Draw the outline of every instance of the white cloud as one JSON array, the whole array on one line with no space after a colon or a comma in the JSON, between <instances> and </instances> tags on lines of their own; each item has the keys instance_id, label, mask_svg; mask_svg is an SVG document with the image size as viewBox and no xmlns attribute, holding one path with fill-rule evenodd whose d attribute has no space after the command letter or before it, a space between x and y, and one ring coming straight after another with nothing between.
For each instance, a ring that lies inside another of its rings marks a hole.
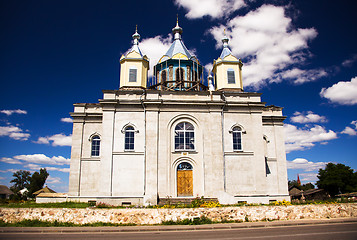
<instances>
[{"instance_id":1,"label":"white cloud","mask_svg":"<svg viewBox=\"0 0 357 240\"><path fill-rule=\"evenodd\" d=\"M289 161L287 159L287 168L290 169L301 169L308 172L319 170L320 168L324 169L326 164L329 162L313 162L303 158L296 158L295 160Z\"/></svg>"},{"instance_id":2,"label":"white cloud","mask_svg":"<svg viewBox=\"0 0 357 240\"><path fill-rule=\"evenodd\" d=\"M52 144L52 146L71 146L72 144L72 135L67 136L67 135L60 133L62 134L56 134L52 136L40 137L39 137L37 141L33 141L36 143L41 144Z\"/></svg>"},{"instance_id":3,"label":"white cloud","mask_svg":"<svg viewBox=\"0 0 357 240\"><path fill-rule=\"evenodd\" d=\"M290 118L291 121L297 123L314 123L323 122L327 122L327 119L323 116L321 116L312 112L313 111L309 111L306 113L302 112L295 112L293 117Z\"/></svg>"},{"instance_id":4,"label":"white cloud","mask_svg":"<svg viewBox=\"0 0 357 240\"><path fill-rule=\"evenodd\" d=\"M345 61L342 62L342 66L347 67L352 67L355 61L356 63L357 59L357 54L354 55L350 58L345 60Z\"/></svg>"},{"instance_id":5,"label":"white cloud","mask_svg":"<svg viewBox=\"0 0 357 240\"><path fill-rule=\"evenodd\" d=\"M297 128L296 126L289 124L285 124L284 127L286 137L285 142L286 152L288 153L292 151L305 150L315 146L315 144L321 142L325 143L327 141L337 138L337 134L334 131L330 130L327 131L324 127L317 125L312 126L314 127L308 128L309 127L301 128Z\"/></svg>"},{"instance_id":6,"label":"white cloud","mask_svg":"<svg viewBox=\"0 0 357 240\"><path fill-rule=\"evenodd\" d=\"M311 172L309 173L303 173L299 174L300 178L301 181L304 182L310 182L315 183L318 179L317 177L318 173L314 172L316 173ZM323 166L322 168L324 168Z\"/></svg>"},{"instance_id":7,"label":"white cloud","mask_svg":"<svg viewBox=\"0 0 357 240\"><path fill-rule=\"evenodd\" d=\"M13 159L21 161L28 162L34 164L41 164L60 165L67 165L70 163L70 159L65 158L61 156L55 156L51 157L51 158L43 154L35 154L31 155L18 155L13 157Z\"/></svg>"},{"instance_id":8,"label":"white cloud","mask_svg":"<svg viewBox=\"0 0 357 240\"><path fill-rule=\"evenodd\" d=\"M26 139L27 141L30 136L30 134L28 133L23 132L23 131L21 128L11 125L7 126L0 126L0 136L7 136L13 139L18 140L25 141Z\"/></svg>"},{"instance_id":9,"label":"white cloud","mask_svg":"<svg viewBox=\"0 0 357 240\"><path fill-rule=\"evenodd\" d=\"M46 170L51 171L57 171L69 173L70 172L70 168L64 168L50 167L46 167Z\"/></svg>"},{"instance_id":10,"label":"white cloud","mask_svg":"<svg viewBox=\"0 0 357 240\"><path fill-rule=\"evenodd\" d=\"M29 163L31 164L24 165L24 167L29 169L31 170L38 171L42 168L46 168L47 171L56 171L65 172L69 172L70 169L68 168L62 168L47 166L41 166L37 164L35 164Z\"/></svg>"},{"instance_id":11,"label":"white cloud","mask_svg":"<svg viewBox=\"0 0 357 240\"><path fill-rule=\"evenodd\" d=\"M199 0L175 0L176 5L185 8L188 12L185 17L192 19L197 18L201 18L204 16L210 16L211 18L215 18L228 17L232 13L237 10L245 6L244 0L207 0L203 1Z\"/></svg>"},{"instance_id":12,"label":"white cloud","mask_svg":"<svg viewBox=\"0 0 357 240\"><path fill-rule=\"evenodd\" d=\"M328 75L326 71L325 70L321 68L317 69L303 70L296 68L292 68L294 69L287 70L282 72L280 75L282 79L292 79L295 84L302 84L306 82L309 82L314 81L322 77L324 77Z\"/></svg>"},{"instance_id":13,"label":"white cloud","mask_svg":"<svg viewBox=\"0 0 357 240\"><path fill-rule=\"evenodd\" d=\"M57 177L53 177L49 176L46 180L46 183L49 184L55 184L62 183L61 178Z\"/></svg>"},{"instance_id":14,"label":"white cloud","mask_svg":"<svg viewBox=\"0 0 357 240\"><path fill-rule=\"evenodd\" d=\"M18 109L16 110L1 110L0 112L5 114L9 116L15 113L18 114L27 114L27 111L25 110Z\"/></svg>"},{"instance_id":15,"label":"white cloud","mask_svg":"<svg viewBox=\"0 0 357 240\"><path fill-rule=\"evenodd\" d=\"M141 41L139 46L143 54L147 55L150 60L149 62L150 66L150 69L148 73L149 77L153 77L153 69L154 65L156 65L158 61L166 52L169 48L172 42L172 35L170 34L165 38L161 36L158 36L151 38L144 39Z\"/></svg>"},{"instance_id":16,"label":"white cloud","mask_svg":"<svg viewBox=\"0 0 357 240\"><path fill-rule=\"evenodd\" d=\"M73 119L71 118L61 118L61 121L64 122L69 123L73 123Z\"/></svg>"},{"instance_id":17,"label":"white cloud","mask_svg":"<svg viewBox=\"0 0 357 240\"><path fill-rule=\"evenodd\" d=\"M357 136L357 120L354 121L351 122L351 123L353 126L353 128L352 128L348 126L340 133L351 135L349 136Z\"/></svg>"},{"instance_id":18,"label":"white cloud","mask_svg":"<svg viewBox=\"0 0 357 240\"><path fill-rule=\"evenodd\" d=\"M353 77L350 81L341 81L328 88L322 88L321 93L320 91L320 96L329 100L334 103L337 103L343 105L352 105L357 104L357 77Z\"/></svg>"},{"instance_id":19,"label":"white cloud","mask_svg":"<svg viewBox=\"0 0 357 240\"><path fill-rule=\"evenodd\" d=\"M18 160L11 158L4 157L0 159L0 162L2 162L10 164L22 164L22 162Z\"/></svg>"},{"instance_id":20,"label":"white cloud","mask_svg":"<svg viewBox=\"0 0 357 240\"><path fill-rule=\"evenodd\" d=\"M41 166L37 164L33 164L32 163L24 165L24 167L32 170L40 170L41 168Z\"/></svg>"},{"instance_id":21,"label":"white cloud","mask_svg":"<svg viewBox=\"0 0 357 240\"><path fill-rule=\"evenodd\" d=\"M0 169L1 174L2 173L13 172L20 171L17 169L10 169L2 170Z\"/></svg>"},{"instance_id":22,"label":"white cloud","mask_svg":"<svg viewBox=\"0 0 357 240\"><path fill-rule=\"evenodd\" d=\"M287 69L300 64L308 57L308 42L317 36L317 32L314 28L304 29L297 29L292 26L291 22L291 18L285 15L284 7L269 5L264 5L254 11L252 11L243 16L236 16L227 22L227 26L221 25L214 27L209 30L217 42L217 48L222 49L221 40L223 36L225 27L229 27L226 31L227 35L231 40L229 43L232 53L237 57L246 58L243 69L243 79L245 86L249 86L257 88L267 83L277 82L281 82L284 78L288 79L296 84L300 84L309 81L313 81L328 74L322 69L316 69L304 70L296 67L292 69Z\"/></svg>"}]
</instances>

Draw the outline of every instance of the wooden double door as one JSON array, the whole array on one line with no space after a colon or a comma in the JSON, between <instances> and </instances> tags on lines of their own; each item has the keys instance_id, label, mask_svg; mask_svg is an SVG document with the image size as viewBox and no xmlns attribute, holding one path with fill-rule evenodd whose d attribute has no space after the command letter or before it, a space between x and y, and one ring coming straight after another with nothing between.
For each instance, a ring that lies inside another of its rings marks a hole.
<instances>
[{"instance_id":1,"label":"wooden double door","mask_svg":"<svg viewBox=\"0 0 357 240\"><path fill-rule=\"evenodd\" d=\"M184 162L186 163L181 163L177 168L177 195L178 197L182 197L193 196L193 172L192 165L188 163Z\"/></svg>"}]
</instances>

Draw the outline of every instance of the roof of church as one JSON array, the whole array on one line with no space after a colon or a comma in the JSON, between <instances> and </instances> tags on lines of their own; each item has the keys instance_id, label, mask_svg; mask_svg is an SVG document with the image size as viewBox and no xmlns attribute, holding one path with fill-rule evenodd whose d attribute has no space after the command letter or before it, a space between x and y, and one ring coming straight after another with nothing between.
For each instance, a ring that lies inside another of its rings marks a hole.
<instances>
[{"instance_id":1,"label":"roof of church","mask_svg":"<svg viewBox=\"0 0 357 240\"><path fill-rule=\"evenodd\" d=\"M231 55L232 55L232 54L228 46L228 42L229 40L227 36L225 35L222 39L223 44L223 48L222 52L220 56L221 59L224 59L226 56Z\"/></svg>"},{"instance_id":2,"label":"roof of church","mask_svg":"<svg viewBox=\"0 0 357 240\"><path fill-rule=\"evenodd\" d=\"M177 22L176 26L172 29L172 31L174 35L174 42L173 42L168 50L162 57L159 61L160 62L158 63L163 62L169 59L172 59L175 55L180 54L184 55L188 59L192 60L197 61L197 58L191 54L184 44L181 38L182 30L177 21ZM180 59L182 58L180 57L179 57Z\"/></svg>"},{"instance_id":3,"label":"roof of church","mask_svg":"<svg viewBox=\"0 0 357 240\"><path fill-rule=\"evenodd\" d=\"M125 58L129 53L134 52L138 53L141 57L144 57L144 55L141 51L138 45L139 45L140 34L137 32L137 28L136 26L136 30L135 32L132 36L133 40L133 44L132 48L128 50L125 54Z\"/></svg>"},{"instance_id":4,"label":"roof of church","mask_svg":"<svg viewBox=\"0 0 357 240\"><path fill-rule=\"evenodd\" d=\"M181 53L185 55L190 59L192 56L190 52L188 50L184 44L181 39L175 39L174 41L164 56L169 56L167 57L171 58L178 53Z\"/></svg>"}]
</instances>

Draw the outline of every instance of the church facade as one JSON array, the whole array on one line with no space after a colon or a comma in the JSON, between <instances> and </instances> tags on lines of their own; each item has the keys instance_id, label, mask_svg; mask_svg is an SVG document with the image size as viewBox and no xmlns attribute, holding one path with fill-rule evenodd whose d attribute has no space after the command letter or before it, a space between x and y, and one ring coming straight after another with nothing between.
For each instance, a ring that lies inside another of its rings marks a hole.
<instances>
[{"instance_id":1,"label":"church facade","mask_svg":"<svg viewBox=\"0 0 357 240\"><path fill-rule=\"evenodd\" d=\"M228 46L228 38L224 37L222 53L214 62L211 76L206 80L202 79L204 70L197 58L188 51L181 38L182 29L178 24L173 29L174 39L171 46L154 67L154 77L148 82L149 59L141 51L139 47L140 36L136 31L133 37L133 46L121 59L120 88L116 90L104 90L102 99L93 104L86 103L74 104L72 145L68 199L86 201L93 200L118 205L154 205L164 198L216 198L223 204L232 204L240 202L257 203L266 203L277 200L289 200L287 181L287 172L284 140L282 108L274 106L267 106L262 101L259 93L243 91L242 74L242 62L233 55Z\"/></svg>"}]
</instances>

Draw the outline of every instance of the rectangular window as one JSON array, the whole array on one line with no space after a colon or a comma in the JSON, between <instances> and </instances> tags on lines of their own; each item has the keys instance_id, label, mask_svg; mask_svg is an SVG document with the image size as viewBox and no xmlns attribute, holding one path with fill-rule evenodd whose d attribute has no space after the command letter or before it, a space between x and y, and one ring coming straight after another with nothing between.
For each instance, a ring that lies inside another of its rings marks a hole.
<instances>
[{"instance_id":1,"label":"rectangular window","mask_svg":"<svg viewBox=\"0 0 357 240\"><path fill-rule=\"evenodd\" d=\"M129 82L136 82L137 80L136 81L137 77L137 69L129 69Z\"/></svg>"},{"instance_id":2,"label":"rectangular window","mask_svg":"<svg viewBox=\"0 0 357 240\"><path fill-rule=\"evenodd\" d=\"M134 150L134 131L126 131L125 134L125 150Z\"/></svg>"},{"instance_id":3,"label":"rectangular window","mask_svg":"<svg viewBox=\"0 0 357 240\"><path fill-rule=\"evenodd\" d=\"M237 132L233 131L233 150L237 151L242 150L241 137L241 132Z\"/></svg>"},{"instance_id":4,"label":"rectangular window","mask_svg":"<svg viewBox=\"0 0 357 240\"><path fill-rule=\"evenodd\" d=\"M235 84L235 74L234 70L228 70L227 72L228 84Z\"/></svg>"},{"instance_id":5,"label":"rectangular window","mask_svg":"<svg viewBox=\"0 0 357 240\"><path fill-rule=\"evenodd\" d=\"M100 140L98 139L93 139L92 141L92 145L91 156L99 156L100 150Z\"/></svg>"}]
</instances>

